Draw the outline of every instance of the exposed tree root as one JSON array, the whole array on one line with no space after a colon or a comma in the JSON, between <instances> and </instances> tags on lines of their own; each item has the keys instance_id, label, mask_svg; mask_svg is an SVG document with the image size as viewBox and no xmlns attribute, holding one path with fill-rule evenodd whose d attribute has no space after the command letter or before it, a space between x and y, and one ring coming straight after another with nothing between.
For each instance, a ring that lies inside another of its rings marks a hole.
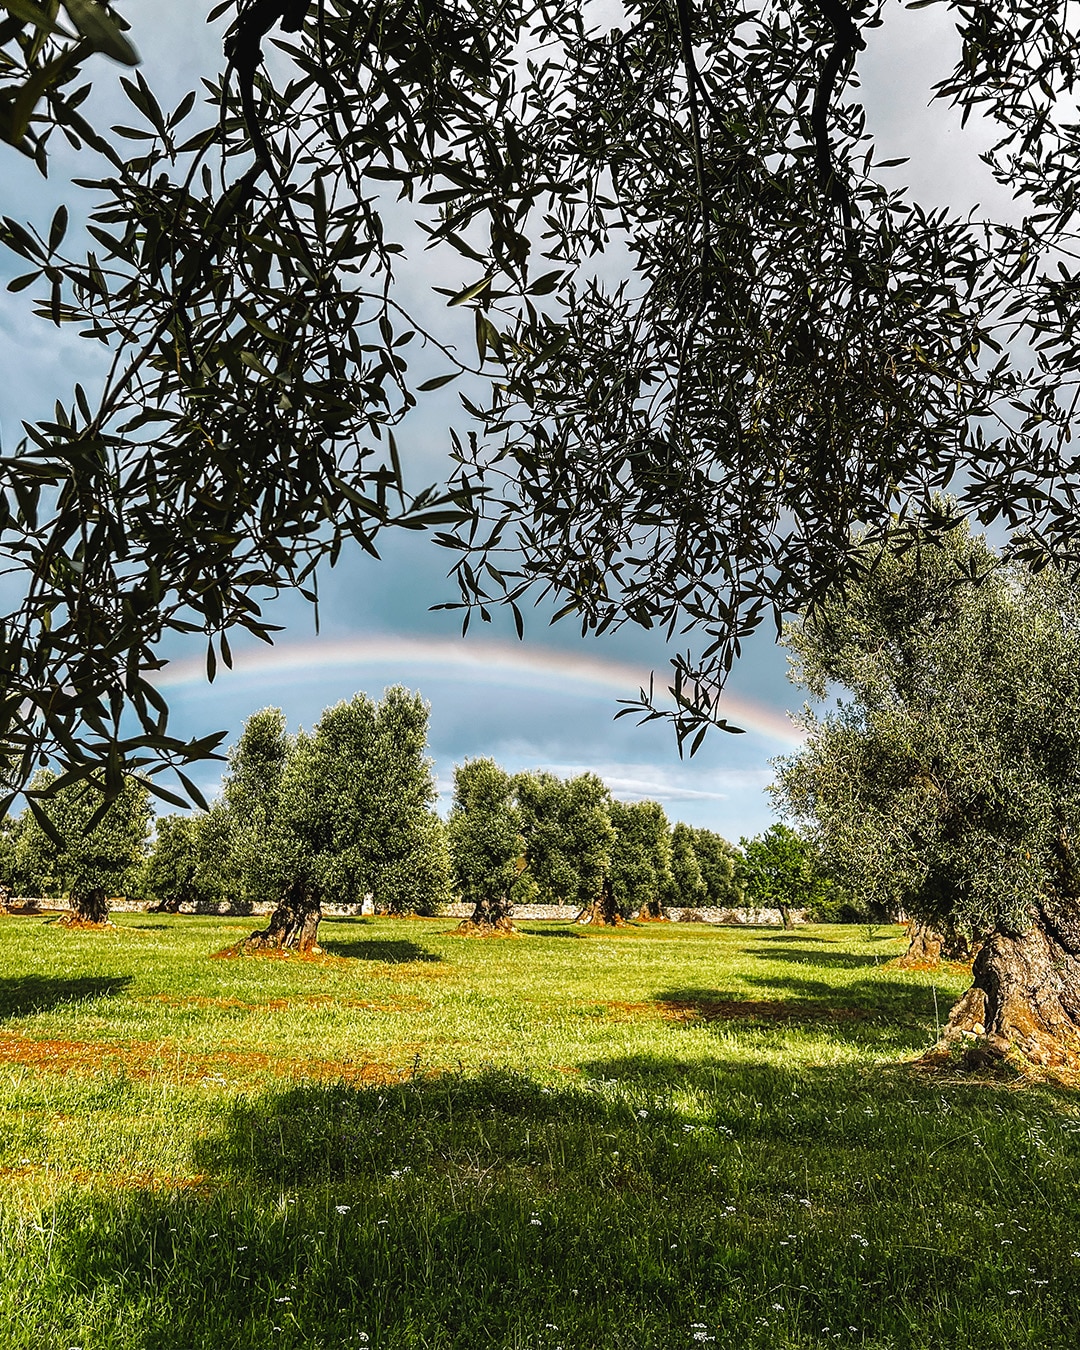
<instances>
[{"instance_id":1,"label":"exposed tree root","mask_svg":"<svg viewBox=\"0 0 1080 1350\"><path fill-rule=\"evenodd\" d=\"M1022 935L995 933L985 941L974 960L971 987L953 1008L939 1044L923 1062L941 1063L959 1056L962 1068L981 1069L1005 1060L1019 1069L1071 1074L1080 1071L1080 909L1071 902L1047 901L1040 904L1032 927Z\"/></svg>"},{"instance_id":2,"label":"exposed tree root","mask_svg":"<svg viewBox=\"0 0 1080 1350\"><path fill-rule=\"evenodd\" d=\"M92 920L86 919L73 912L61 916L55 921L58 925L70 930L85 931L99 931L110 930L115 931L115 926L109 919L99 920Z\"/></svg>"},{"instance_id":3,"label":"exposed tree root","mask_svg":"<svg viewBox=\"0 0 1080 1350\"><path fill-rule=\"evenodd\" d=\"M472 918L463 920L452 932L458 936L478 938L516 938L522 935L514 926L510 918L504 917L492 923L485 923L477 922Z\"/></svg>"},{"instance_id":4,"label":"exposed tree root","mask_svg":"<svg viewBox=\"0 0 1080 1350\"><path fill-rule=\"evenodd\" d=\"M909 925L909 945L904 954L891 963L899 968L922 970L934 969L943 961L967 963L971 961L978 948L966 934L955 930L950 933L943 933L922 922Z\"/></svg>"}]
</instances>

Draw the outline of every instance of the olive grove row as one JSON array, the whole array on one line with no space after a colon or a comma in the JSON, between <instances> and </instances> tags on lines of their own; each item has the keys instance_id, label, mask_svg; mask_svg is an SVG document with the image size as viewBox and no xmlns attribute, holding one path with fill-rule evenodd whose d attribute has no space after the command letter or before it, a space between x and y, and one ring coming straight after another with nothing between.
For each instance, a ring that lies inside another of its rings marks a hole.
<instances>
[{"instance_id":1,"label":"olive grove row","mask_svg":"<svg viewBox=\"0 0 1080 1350\"><path fill-rule=\"evenodd\" d=\"M144 898L167 910L226 904L275 907L269 927L250 940L257 945L313 946L323 905L365 905L386 913L432 913L455 898L473 904L475 925L506 926L516 904L563 904L595 922L614 923L631 916L660 917L667 905L736 907L748 901L789 908L815 906L828 917L828 890L802 837L781 825L737 848L712 830L670 823L660 802L615 800L599 777L588 772L568 779L533 770L510 775L491 759L471 759L455 769L453 806L445 824L435 810L437 790L426 748L428 708L420 696L394 686L378 702L361 693L324 711L313 730L289 735L281 710L269 707L251 715L230 755L220 794L206 812L152 818L146 790L133 779L104 811L100 793L83 781L65 786L5 824L1 879L11 893L68 897L77 922L104 922L110 894Z\"/></svg>"}]
</instances>

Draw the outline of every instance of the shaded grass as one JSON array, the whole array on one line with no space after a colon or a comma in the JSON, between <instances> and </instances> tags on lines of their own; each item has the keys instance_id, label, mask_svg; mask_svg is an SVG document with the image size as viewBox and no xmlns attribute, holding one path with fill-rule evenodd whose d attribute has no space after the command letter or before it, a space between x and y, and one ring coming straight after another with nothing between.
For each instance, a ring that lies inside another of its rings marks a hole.
<instances>
[{"instance_id":1,"label":"shaded grass","mask_svg":"<svg viewBox=\"0 0 1080 1350\"><path fill-rule=\"evenodd\" d=\"M854 929L822 928L794 933L653 925L566 942L460 943L446 921L325 924L329 963L206 960L252 921L120 917L118 934L66 934L31 919L6 920L0 1060L0 1344L135 1350L181 1347L521 1347L671 1350L710 1342L720 1347L1073 1347L1079 1330L1072 1292L1080 1272L1080 1114L1074 1094L1005 1079L980 1083L918 1070L906 1063L934 1037L934 981L942 1016L965 976L899 971L884 964L903 944ZM67 1042L98 1051L58 1072L39 1047ZM46 996L3 999L18 987Z\"/></svg>"}]
</instances>

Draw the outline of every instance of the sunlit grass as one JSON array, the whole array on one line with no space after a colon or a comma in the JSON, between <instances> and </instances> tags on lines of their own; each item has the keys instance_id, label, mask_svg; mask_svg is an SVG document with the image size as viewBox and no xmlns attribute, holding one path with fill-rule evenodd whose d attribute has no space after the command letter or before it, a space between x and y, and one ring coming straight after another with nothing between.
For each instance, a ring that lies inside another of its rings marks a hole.
<instances>
[{"instance_id":1,"label":"sunlit grass","mask_svg":"<svg viewBox=\"0 0 1080 1350\"><path fill-rule=\"evenodd\" d=\"M1005 1080L981 1083L910 1067L966 980L962 969L908 973L887 964L904 946L896 928L723 929L654 924L610 932L524 923L520 940L465 940L448 921L362 920L323 924L324 960L210 959L253 926L251 921L127 915L111 933L67 933L39 919L4 919L0 989L0 1345L139 1350L173 1347L519 1347L674 1350L714 1341L718 1347L1073 1347L1079 1330L1073 1291L1080 1272L1080 1117L1072 1093Z\"/></svg>"}]
</instances>

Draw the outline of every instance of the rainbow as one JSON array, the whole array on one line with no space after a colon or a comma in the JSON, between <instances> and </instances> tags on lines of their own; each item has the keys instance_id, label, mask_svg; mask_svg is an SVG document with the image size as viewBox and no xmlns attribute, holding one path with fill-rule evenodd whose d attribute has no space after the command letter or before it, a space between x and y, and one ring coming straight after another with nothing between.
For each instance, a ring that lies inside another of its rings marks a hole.
<instances>
[{"instance_id":1,"label":"rainbow","mask_svg":"<svg viewBox=\"0 0 1080 1350\"><path fill-rule=\"evenodd\" d=\"M411 638L379 635L360 639L322 640L249 648L234 652L232 670L220 668L216 684L321 680L328 671L380 666L430 671L440 678L557 692L572 697L633 698L641 687L648 687L649 669L627 663L551 648L544 648L494 640L463 640L455 638ZM724 694L724 714L730 722L767 739L792 747L802 744L804 736L787 715L734 694ZM172 661L152 678L159 689L177 689L206 682L206 666L200 657ZM663 673L655 681L659 689L666 687Z\"/></svg>"}]
</instances>

